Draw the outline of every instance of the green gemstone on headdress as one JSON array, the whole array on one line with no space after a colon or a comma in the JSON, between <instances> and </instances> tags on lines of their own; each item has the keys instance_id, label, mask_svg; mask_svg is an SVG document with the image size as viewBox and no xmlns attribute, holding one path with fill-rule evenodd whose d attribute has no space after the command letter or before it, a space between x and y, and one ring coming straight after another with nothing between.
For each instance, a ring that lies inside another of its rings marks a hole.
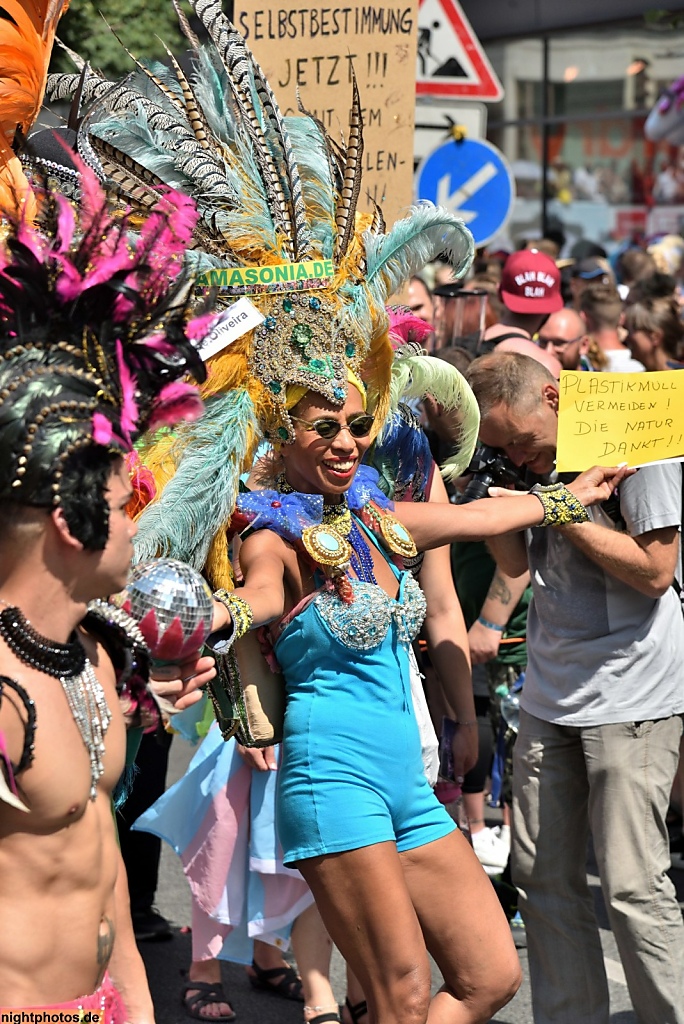
<instances>
[{"instance_id":1,"label":"green gemstone on headdress","mask_svg":"<svg viewBox=\"0 0 684 1024\"><path fill-rule=\"evenodd\" d=\"M321 300L317 297L314 296L309 299L309 304L310 308L316 311L321 308Z\"/></svg>"},{"instance_id":2,"label":"green gemstone on headdress","mask_svg":"<svg viewBox=\"0 0 684 1024\"><path fill-rule=\"evenodd\" d=\"M264 321L264 326L267 330L272 331L276 329L277 323L275 317L271 316L267 316Z\"/></svg>"},{"instance_id":3,"label":"green gemstone on headdress","mask_svg":"<svg viewBox=\"0 0 684 1024\"><path fill-rule=\"evenodd\" d=\"M299 367L299 370L305 373L307 372L312 373L319 377L323 377L328 380L335 380L335 368L331 358L328 356L321 358L312 358L308 360L305 366Z\"/></svg>"},{"instance_id":4,"label":"green gemstone on headdress","mask_svg":"<svg viewBox=\"0 0 684 1024\"><path fill-rule=\"evenodd\" d=\"M292 312L293 308L293 304L292 299L288 298L284 298L282 305L283 309L286 313Z\"/></svg>"},{"instance_id":5,"label":"green gemstone on headdress","mask_svg":"<svg viewBox=\"0 0 684 1024\"><path fill-rule=\"evenodd\" d=\"M287 429L281 426L277 430L277 434L279 438L283 440L287 440L289 436Z\"/></svg>"},{"instance_id":6,"label":"green gemstone on headdress","mask_svg":"<svg viewBox=\"0 0 684 1024\"><path fill-rule=\"evenodd\" d=\"M269 389L272 393L277 395L281 393L282 389L282 386L280 382L276 380L271 380L268 385Z\"/></svg>"},{"instance_id":7,"label":"green gemstone on headdress","mask_svg":"<svg viewBox=\"0 0 684 1024\"><path fill-rule=\"evenodd\" d=\"M349 358L354 357L356 350L355 344L350 342L346 345L345 350L345 355Z\"/></svg>"},{"instance_id":8,"label":"green gemstone on headdress","mask_svg":"<svg viewBox=\"0 0 684 1024\"><path fill-rule=\"evenodd\" d=\"M291 339L293 344L304 349L308 345L311 340L313 333L312 328L306 324L297 324L292 328Z\"/></svg>"}]
</instances>

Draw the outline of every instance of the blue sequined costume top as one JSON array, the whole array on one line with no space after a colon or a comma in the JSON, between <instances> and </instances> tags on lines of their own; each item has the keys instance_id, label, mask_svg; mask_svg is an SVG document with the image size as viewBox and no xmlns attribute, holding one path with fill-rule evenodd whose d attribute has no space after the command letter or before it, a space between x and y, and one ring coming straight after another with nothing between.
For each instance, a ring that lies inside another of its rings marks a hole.
<instances>
[{"instance_id":1,"label":"blue sequined costume top","mask_svg":"<svg viewBox=\"0 0 684 1024\"><path fill-rule=\"evenodd\" d=\"M410 690L408 647L419 630L425 614L425 598L410 574L393 569L399 582L396 600L377 585L353 580L354 602L345 605L334 591L324 589L305 601L285 619L273 647L287 684L287 703L277 806L278 829L286 864L323 854L349 850L384 841L395 841L400 851L417 847L452 832L454 824L434 796L423 772L420 741ZM270 514L265 511L253 521L253 527L275 528ZM251 507L260 494L267 505L271 491L250 494ZM285 495L281 498L312 498L304 495Z\"/></svg>"}]
</instances>

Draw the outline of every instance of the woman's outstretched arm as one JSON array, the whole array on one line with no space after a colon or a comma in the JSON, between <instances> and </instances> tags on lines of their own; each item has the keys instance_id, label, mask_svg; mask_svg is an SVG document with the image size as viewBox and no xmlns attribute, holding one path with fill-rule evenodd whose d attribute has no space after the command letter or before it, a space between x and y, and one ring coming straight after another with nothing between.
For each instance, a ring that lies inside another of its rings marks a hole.
<instances>
[{"instance_id":1,"label":"woman's outstretched arm","mask_svg":"<svg viewBox=\"0 0 684 1024\"><path fill-rule=\"evenodd\" d=\"M508 491L505 497L486 498L464 505L419 504L399 503L395 506L395 515L409 530L419 550L425 550L455 541L477 541L541 525L545 516L540 499L534 495ZM608 499L619 482L628 472L625 468L605 467L594 467L578 476L568 487L584 506L588 506Z\"/></svg>"},{"instance_id":2,"label":"woman's outstretched arm","mask_svg":"<svg viewBox=\"0 0 684 1024\"><path fill-rule=\"evenodd\" d=\"M262 530L248 537L240 546L240 565L245 584L234 592L250 606L253 616L253 627L263 625L284 614L285 606L285 588L284 584L285 566L284 560L286 549L281 538L269 530ZM230 624L231 617L227 608L215 600L213 627L214 631L224 628Z\"/></svg>"}]
</instances>

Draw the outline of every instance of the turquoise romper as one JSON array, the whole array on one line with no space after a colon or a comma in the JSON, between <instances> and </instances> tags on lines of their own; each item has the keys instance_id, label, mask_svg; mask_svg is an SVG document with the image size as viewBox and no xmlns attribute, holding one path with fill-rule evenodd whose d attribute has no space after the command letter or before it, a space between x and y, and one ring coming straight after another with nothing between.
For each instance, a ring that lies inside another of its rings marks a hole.
<instances>
[{"instance_id":1,"label":"turquoise romper","mask_svg":"<svg viewBox=\"0 0 684 1024\"><path fill-rule=\"evenodd\" d=\"M392 566L399 580L398 599L390 598L380 586L352 580L355 601L347 606L332 591L320 590L285 619L273 649L286 681L287 699L281 767L278 774L277 825L286 866L303 859L394 840L399 851L409 850L447 835L456 827L433 792L423 773L420 742L410 690L408 647L420 629L425 613L425 597L409 572L400 573Z\"/></svg>"}]
</instances>

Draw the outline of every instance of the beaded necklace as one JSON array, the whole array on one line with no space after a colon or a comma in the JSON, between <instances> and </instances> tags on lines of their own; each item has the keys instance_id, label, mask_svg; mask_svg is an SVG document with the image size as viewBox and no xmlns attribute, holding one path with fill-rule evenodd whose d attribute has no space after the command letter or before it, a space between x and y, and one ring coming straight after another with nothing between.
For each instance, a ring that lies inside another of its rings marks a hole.
<instances>
[{"instance_id":1,"label":"beaded necklace","mask_svg":"<svg viewBox=\"0 0 684 1024\"><path fill-rule=\"evenodd\" d=\"M0 613L0 635L10 649L20 660L41 672L59 680L62 686L71 712L89 755L91 770L90 798L95 800L97 783L103 773L104 738L111 720L111 715L102 686L96 676L79 637L75 632L67 644L60 644L39 634L19 609L0 598L5 607Z\"/></svg>"},{"instance_id":2,"label":"beaded necklace","mask_svg":"<svg viewBox=\"0 0 684 1024\"><path fill-rule=\"evenodd\" d=\"M370 548L358 527L356 522L352 522L351 530L348 538L353 550L351 565L355 573L359 580L377 585L377 580L374 573L374 566Z\"/></svg>"}]
</instances>

